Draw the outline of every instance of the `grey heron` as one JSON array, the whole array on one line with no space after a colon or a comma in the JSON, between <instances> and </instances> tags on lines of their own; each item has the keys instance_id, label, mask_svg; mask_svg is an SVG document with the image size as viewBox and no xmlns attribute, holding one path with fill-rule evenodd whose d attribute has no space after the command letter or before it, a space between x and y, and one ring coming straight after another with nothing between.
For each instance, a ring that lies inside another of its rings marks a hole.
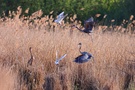
<instances>
[{"instance_id":1,"label":"grey heron","mask_svg":"<svg viewBox=\"0 0 135 90\"><path fill-rule=\"evenodd\" d=\"M55 22L59 24L61 24L62 20L69 14L64 15L64 12L62 12L58 15L57 19L53 22Z\"/></svg>"},{"instance_id":2,"label":"grey heron","mask_svg":"<svg viewBox=\"0 0 135 90\"><path fill-rule=\"evenodd\" d=\"M82 44L80 42L79 45L79 52L82 54L80 55L79 56L75 58L74 62L79 63L84 63L88 61L93 57L93 58L95 57L91 56L93 55L87 52L81 52L81 48Z\"/></svg>"},{"instance_id":3,"label":"grey heron","mask_svg":"<svg viewBox=\"0 0 135 90\"><path fill-rule=\"evenodd\" d=\"M93 17L90 18L84 22L84 29L83 30L79 28L75 25L71 26L77 28L78 30L82 32L90 34L88 33L92 33L92 29L93 29L95 23Z\"/></svg>"},{"instance_id":4,"label":"grey heron","mask_svg":"<svg viewBox=\"0 0 135 90\"><path fill-rule=\"evenodd\" d=\"M59 74L59 69L60 65L59 67L59 62L66 57L67 54L65 54L59 58L58 57L58 52L56 50L56 59L55 63L57 66L57 68L56 69Z\"/></svg>"},{"instance_id":5,"label":"grey heron","mask_svg":"<svg viewBox=\"0 0 135 90\"><path fill-rule=\"evenodd\" d=\"M32 52L32 48L31 47L29 48L30 56L31 56L27 63L27 66L31 66L33 62L34 56L33 58Z\"/></svg>"}]
</instances>

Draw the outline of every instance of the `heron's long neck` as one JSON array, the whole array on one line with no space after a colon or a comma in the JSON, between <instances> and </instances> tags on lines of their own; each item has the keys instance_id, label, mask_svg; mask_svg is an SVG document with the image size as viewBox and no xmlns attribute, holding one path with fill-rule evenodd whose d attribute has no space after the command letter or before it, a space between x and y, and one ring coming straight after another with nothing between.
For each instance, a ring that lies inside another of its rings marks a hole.
<instances>
[{"instance_id":1,"label":"heron's long neck","mask_svg":"<svg viewBox=\"0 0 135 90\"><path fill-rule=\"evenodd\" d=\"M81 45L79 48L79 52L82 53L81 50Z\"/></svg>"},{"instance_id":2,"label":"heron's long neck","mask_svg":"<svg viewBox=\"0 0 135 90\"><path fill-rule=\"evenodd\" d=\"M83 31L81 29L76 26L77 29L81 31Z\"/></svg>"}]
</instances>

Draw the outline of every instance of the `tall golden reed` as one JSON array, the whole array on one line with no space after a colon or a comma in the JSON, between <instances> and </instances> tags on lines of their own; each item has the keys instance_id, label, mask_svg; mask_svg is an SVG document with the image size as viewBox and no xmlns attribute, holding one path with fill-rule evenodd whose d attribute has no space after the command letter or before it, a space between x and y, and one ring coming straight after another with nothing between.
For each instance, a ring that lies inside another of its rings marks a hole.
<instances>
[{"instance_id":1,"label":"tall golden reed","mask_svg":"<svg viewBox=\"0 0 135 90\"><path fill-rule=\"evenodd\" d=\"M71 29L69 24L58 25L53 22L53 17L45 16L41 18L42 19L37 18L41 16L41 10L29 17L18 17L22 10L18 8L18 13L13 15L15 17L12 19L7 17L1 18L0 25L0 44L1 42L0 51L0 63L10 67L13 65L16 67L12 70L19 76L14 75L10 77L16 77L10 81L18 79L20 83L19 88L23 90L45 90L49 89L56 90L111 90L121 90L125 87L126 77L126 73L131 74L135 71L129 72L129 66L130 62L132 64L135 57L135 40L134 35L118 33L119 32L108 32L102 33L102 27L100 30L95 28L94 33L91 33L93 39L93 43L90 36L86 34L80 32L75 29ZM80 54L78 50L77 44L81 42L82 44L82 51L86 51L91 53L94 57L94 61L90 61L86 63L82 64L77 64L72 61ZM59 57L66 53L68 55L61 61L59 66L60 72L57 71L57 67L54 63L56 58L55 54L57 50ZM32 47L32 51L34 58L33 64L31 67L27 67L27 63L30 58L29 47ZM132 80L130 80L128 88L134 88ZM3 82L2 84L6 85L8 82ZM7 72L4 68L3 70L4 73ZM35 16L39 13L40 15ZM75 14L74 18L77 16ZM14 83L17 85L19 83Z\"/></svg>"}]
</instances>

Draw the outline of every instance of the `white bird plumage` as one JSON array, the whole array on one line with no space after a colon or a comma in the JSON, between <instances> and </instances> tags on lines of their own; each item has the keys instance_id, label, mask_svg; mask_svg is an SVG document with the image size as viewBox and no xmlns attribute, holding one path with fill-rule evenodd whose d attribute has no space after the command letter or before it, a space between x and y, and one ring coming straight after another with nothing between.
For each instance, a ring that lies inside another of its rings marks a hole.
<instances>
[{"instance_id":1,"label":"white bird plumage","mask_svg":"<svg viewBox=\"0 0 135 90\"><path fill-rule=\"evenodd\" d=\"M61 24L62 20L69 14L64 15L64 12L62 12L58 15L57 19L53 22L55 22L59 24Z\"/></svg>"},{"instance_id":2,"label":"white bird plumage","mask_svg":"<svg viewBox=\"0 0 135 90\"><path fill-rule=\"evenodd\" d=\"M67 54L65 54L59 58L58 57L58 52L56 50L56 59L55 64L58 65L61 60L65 58Z\"/></svg>"}]
</instances>

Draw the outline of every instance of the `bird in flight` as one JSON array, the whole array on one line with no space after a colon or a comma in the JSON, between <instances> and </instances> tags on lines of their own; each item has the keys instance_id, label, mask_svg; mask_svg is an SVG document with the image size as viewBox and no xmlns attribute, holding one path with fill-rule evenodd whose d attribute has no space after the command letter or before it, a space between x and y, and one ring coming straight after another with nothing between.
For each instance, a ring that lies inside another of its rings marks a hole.
<instances>
[{"instance_id":1,"label":"bird in flight","mask_svg":"<svg viewBox=\"0 0 135 90\"><path fill-rule=\"evenodd\" d=\"M83 30L79 28L75 25L71 26L77 28L78 30L82 32L90 34L88 33L92 33L92 29L93 29L95 23L93 17L90 18L84 22L84 29Z\"/></svg>"},{"instance_id":2,"label":"bird in flight","mask_svg":"<svg viewBox=\"0 0 135 90\"><path fill-rule=\"evenodd\" d=\"M62 20L69 14L64 15L64 12L62 12L58 15L57 19L53 22L55 22L59 24L61 24Z\"/></svg>"},{"instance_id":3,"label":"bird in flight","mask_svg":"<svg viewBox=\"0 0 135 90\"><path fill-rule=\"evenodd\" d=\"M65 54L59 58L58 57L58 52L56 50L56 59L55 64L58 65L61 60L65 58L67 54Z\"/></svg>"},{"instance_id":4,"label":"bird in flight","mask_svg":"<svg viewBox=\"0 0 135 90\"><path fill-rule=\"evenodd\" d=\"M87 62L93 57L92 54L91 54L87 52L81 52L81 48L82 44L81 43L77 44L79 45L79 52L82 54L80 55L79 56L75 58L74 62L79 63L83 63Z\"/></svg>"}]
</instances>

